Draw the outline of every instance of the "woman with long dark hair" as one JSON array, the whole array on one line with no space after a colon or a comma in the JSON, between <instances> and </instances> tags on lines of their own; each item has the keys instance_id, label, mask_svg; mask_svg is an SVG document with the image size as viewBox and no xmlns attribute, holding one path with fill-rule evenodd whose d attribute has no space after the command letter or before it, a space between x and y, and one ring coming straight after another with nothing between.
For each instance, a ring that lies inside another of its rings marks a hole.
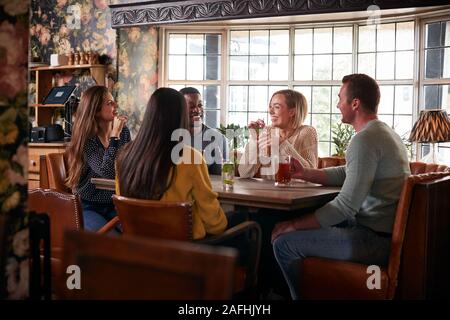
<instances>
[{"instance_id":1,"label":"woman with long dark hair","mask_svg":"<svg viewBox=\"0 0 450 320\"><path fill-rule=\"evenodd\" d=\"M95 231L99 229L117 214L111 199L113 191L101 190L97 189L91 182L91 178L108 178L113 179L115 175L115 168L114 164L117 151L125 144L130 141L130 133L125 124L127 120L125 116L118 116L117 105L108 89L103 86L93 86L85 91L82 96L77 111L70 144L67 151L68 155L68 177L66 183L75 193L80 195L83 209L84 225L86 230Z\"/></svg>"},{"instance_id":2,"label":"woman with long dark hair","mask_svg":"<svg viewBox=\"0 0 450 320\"><path fill-rule=\"evenodd\" d=\"M201 154L189 146L183 146L180 164L172 158L173 151L179 141L172 141L172 133L178 129L188 130L188 115L185 100L182 94L172 88L159 88L152 95L149 100L141 127L134 141L125 146L117 158L117 193L127 197L168 201L193 201L193 239L203 238L207 234L221 234L226 228L228 222L217 198L217 194L213 192L206 164Z\"/></svg>"}]
</instances>

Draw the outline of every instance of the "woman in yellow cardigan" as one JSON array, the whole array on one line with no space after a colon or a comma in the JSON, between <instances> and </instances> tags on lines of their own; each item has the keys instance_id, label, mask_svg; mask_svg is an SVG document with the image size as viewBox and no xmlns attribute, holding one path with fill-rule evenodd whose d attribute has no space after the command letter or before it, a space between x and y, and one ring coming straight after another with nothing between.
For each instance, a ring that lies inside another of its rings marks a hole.
<instances>
[{"instance_id":1,"label":"woman in yellow cardigan","mask_svg":"<svg viewBox=\"0 0 450 320\"><path fill-rule=\"evenodd\" d=\"M136 138L124 147L117 159L117 176L116 193L127 197L168 201L193 201L193 239L201 239L207 234L220 234L227 228L227 219L217 198L217 194L213 192L206 164L201 154L189 146L180 147L177 141L172 141L172 133L178 129L188 129L188 116L184 97L176 90L169 88L159 88L152 95L148 103L142 124Z\"/></svg>"}]
</instances>

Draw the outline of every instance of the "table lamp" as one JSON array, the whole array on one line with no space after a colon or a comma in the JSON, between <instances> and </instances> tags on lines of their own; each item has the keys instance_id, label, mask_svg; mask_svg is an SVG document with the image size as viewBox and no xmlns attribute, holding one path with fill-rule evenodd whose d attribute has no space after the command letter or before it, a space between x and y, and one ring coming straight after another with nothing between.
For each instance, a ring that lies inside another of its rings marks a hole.
<instances>
[{"instance_id":1,"label":"table lamp","mask_svg":"<svg viewBox=\"0 0 450 320\"><path fill-rule=\"evenodd\" d=\"M422 110L418 119L412 129L409 140L413 142L430 143L432 147L429 153L420 160L424 162L435 163L444 162L440 158L437 150L436 143L449 141L450 125L450 121L446 111L441 109Z\"/></svg>"}]
</instances>

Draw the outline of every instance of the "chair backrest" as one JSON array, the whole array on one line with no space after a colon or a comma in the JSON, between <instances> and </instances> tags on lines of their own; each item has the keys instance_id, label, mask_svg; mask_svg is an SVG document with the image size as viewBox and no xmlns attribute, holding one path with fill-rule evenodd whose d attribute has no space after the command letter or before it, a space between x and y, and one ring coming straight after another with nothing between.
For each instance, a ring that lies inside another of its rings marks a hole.
<instances>
[{"instance_id":1,"label":"chair backrest","mask_svg":"<svg viewBox=\"0 0 450 320\"><path fill-rule=\"evenodd\" d=\"M28 211L35 211L38 213L47 213L50 218L50 224L51 244L52 250L62 247L63 239L63 234L65 230L79 230L83 228L83 218L80 200L78 196L70 193L61 192L54 190L37 188L28 191Z\"/></svg>"},{"instance_id":2,"label":"chair backrest","mask_svg":"<svg viewBox=\"0 0 450 320\"><path fill-rule=\"evenodd\" d=\"M46 155L46 164L48 176L48 180L49 188L59 191L71 193L71 190L65 185L65 181L67 177L67 161L65 153L50 153Z\"/></svg>"},{"instance_id":3,"label":"chair backrest","mask_svg":"<svg viewBox=\"0 0 450 320\"><path fill-rule=\"evenodd\" d=\"M81 272L81 290L66 290L60 293L66 299L173 299L177 300L214 299L231 299L235 263L237 252L231 248L217 247L162 239L150 239L126 236L122 237L111 237L89 233L79 232L67 232L65 239L64 255L61 274L67 278L66 269L68 265L78 265Z\"/></svg>"},{"instance_id":4,"label":"chair backrest","mask_svg":"<svg viewBox=\"0 0 450 320\"><path fill-rule=\"evenodd\" d=\"M345 158L341 157L319 157L318 160L318 169L320 169L330 167L341 166L346 164L346 162Z\"/></svg>"},{"instance_id":5,"label":"chair backrest","mask_svg":"<svg viewBox=\"0 0 450 320\"><path fill-rule=\"evenodd\" d=\"M389 284L387 296L388 299L393 299L397 285L397 282L400 265L402 247L405 235L406 227L412 199L414 186L419 183L441 179L450 176L450 172L431 172L429 173L409 176L405 181L403 187L398 204L393 229L391 244L391 248L388 267Z\"/></svg>"},{"instance_id":6,"label":"chair backrest","mask_svg":"<svg viewBox=\"0 0 450 320\"><path fill-rule=\"evenodd\" d=\"M411 174L419 174L433 172L445 172L450 170L450 167L447 166L442 164L427 163L421 162L410 162L410 166Z\"/></svg>"},{"instance_id":7,"label":"chair backrest","mask_svg":"<svg viewBox=\"0 0 450 320\"><path fill-rule=\"evenodd\" d=\"M113 199L124 233L138 236L159 238L185 241L192 240L192 202L168 202L164 201L136 199L122 196L113 195Z\"/></svg>"}]
</instances>

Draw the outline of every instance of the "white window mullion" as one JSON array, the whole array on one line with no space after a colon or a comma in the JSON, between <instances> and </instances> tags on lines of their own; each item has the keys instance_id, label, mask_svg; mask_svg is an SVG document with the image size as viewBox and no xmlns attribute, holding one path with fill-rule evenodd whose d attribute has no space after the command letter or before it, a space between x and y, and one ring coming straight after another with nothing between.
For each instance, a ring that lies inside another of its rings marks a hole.
<instances>
[{"instance_id":1,"label":"white window mullion","mask_svg":"<svg viewBox=\"0 0 450 320\"><path fill-rule=\"evenodd\" d=\"M228 104L228 84L227 86L229 75L228 61L229 59L229 45L228 47L230 33L230 29L223 29L222 32L221 55L221 62L222 60L221 66L222 70L221 74L220 91L220 100L221 104L220 109L220 124L226 126L227 122Z\"/></svg>"}]
</instances>

